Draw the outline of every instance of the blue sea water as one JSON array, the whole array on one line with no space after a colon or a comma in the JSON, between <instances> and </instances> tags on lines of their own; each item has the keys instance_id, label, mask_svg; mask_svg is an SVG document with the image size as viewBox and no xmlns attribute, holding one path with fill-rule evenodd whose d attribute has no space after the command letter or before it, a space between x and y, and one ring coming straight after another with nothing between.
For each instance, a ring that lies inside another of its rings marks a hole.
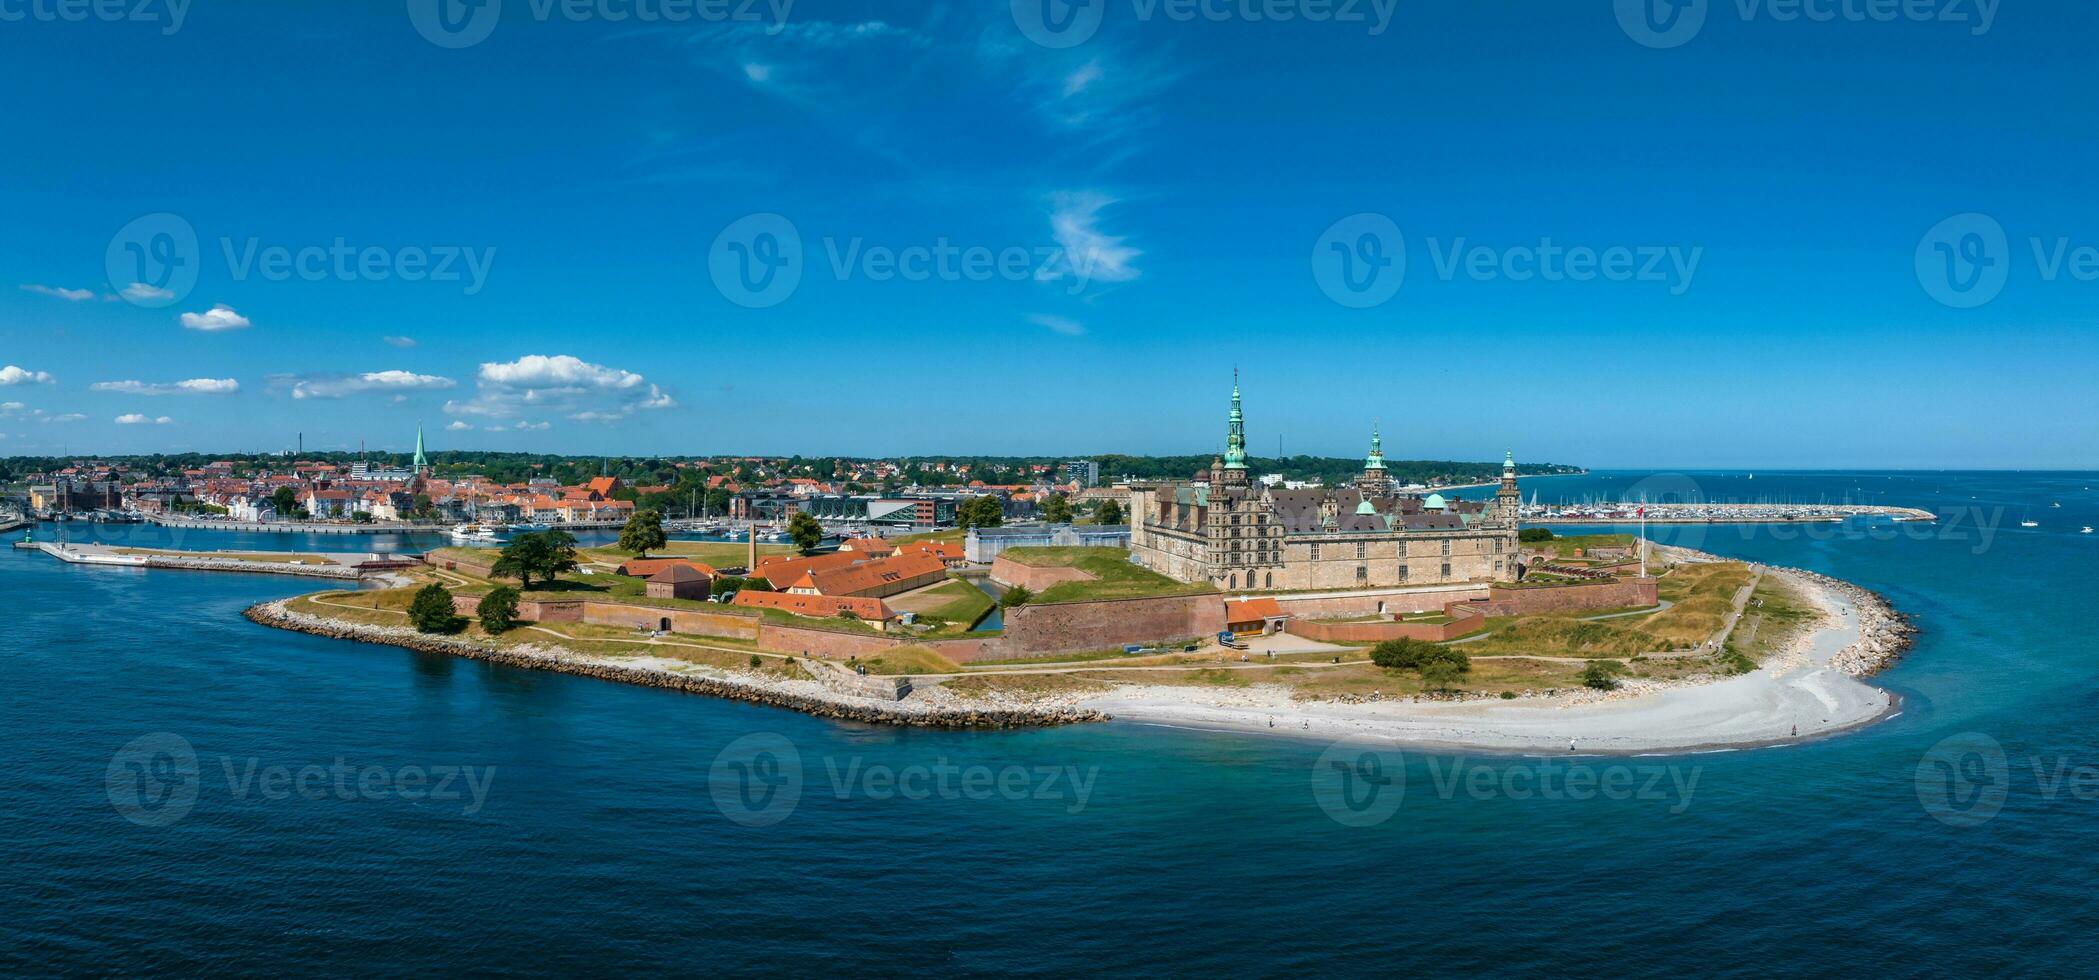
<instances>
[{"instance_id":1,"label":"blue sea water","mask_svg":"<svg viewBox=\"0 0 2099 980\"><path fill-rule=\"evenodd\" d=\"M1547 501L1688 484L1704 499L1844 500L1929 507L1947 517L1939 526L1655 527L1653 536L1722 554L1818 570L1884 592L1923 629L1915 650L1879 679L1904 697L1902 715L1857 733L1792 747L1658 758L1442 756L1411 752L1380 776L1358 752L1311 742L1114 723L998 734L867 728L754 706L266 630L238 618L245 605L311 587L272 577L69 567L27 551L0 550L0 840L0 973L329 969L393 975L434 969L524 973L901 971L1180 974L1433 971L1751 975L2089 973L2099 946L2099 715L2090 587L2099 564L2099 474L1758 474L1613 474L1525 481ZM189 534L182 547L365 549L365 539Z\"/></svg>"}]
</instances>

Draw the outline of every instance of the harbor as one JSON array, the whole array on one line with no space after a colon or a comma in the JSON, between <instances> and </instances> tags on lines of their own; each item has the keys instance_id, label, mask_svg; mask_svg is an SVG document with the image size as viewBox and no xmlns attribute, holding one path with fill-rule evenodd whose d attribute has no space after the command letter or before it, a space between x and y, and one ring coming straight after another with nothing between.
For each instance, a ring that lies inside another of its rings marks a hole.
<instances>
[{"instance_id":1,"label":"harbor","mask_svg":"<svg viewBox=\"0 0 2099 980\"><path fill-rule=\"evenodd\" d=\"M1934 522L1939 517L1931 511L1910 507L1872 505L1744 503L1617 503L1540 505L1534 502L1523 505L1520 512L1523 522L1536 525L1657 524L1732 524L1817 522L1836 523L1854 519L1884 519L1899 522Z\"/></svg>"}]
</instances>

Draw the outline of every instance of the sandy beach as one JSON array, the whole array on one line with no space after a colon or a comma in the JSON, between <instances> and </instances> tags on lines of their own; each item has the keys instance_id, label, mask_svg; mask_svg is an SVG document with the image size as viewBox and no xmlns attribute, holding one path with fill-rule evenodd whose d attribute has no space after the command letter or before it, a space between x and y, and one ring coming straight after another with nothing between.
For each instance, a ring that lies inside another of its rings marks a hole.
<instances>
[{"instance_id":1,"label":"sandy beach","mask_svg":"<svg viewBox=\"0 0 2099 980\"><path fill-rule=\"evenodd\" d=\"M1130 685L1077 701L1120 720L1187 728L1270 734L1326 740L1352 738L1434 749L1526 753L1638 754L1747 747L1820 737L1870 723L1896 711L1898 701L1888 692L1861 679L1891 655L1905 626L1871 593L1820 576L1773 568L1769 573L1787 576L1823 610L1824 620L1756 670L1740 676L1672 684L1632 682L1610 692L1584 690L1537 698L1351 703L1294 700L1282 686L1259 686L1235 690L1156 685Z\"/></svg>"}]
</instances>

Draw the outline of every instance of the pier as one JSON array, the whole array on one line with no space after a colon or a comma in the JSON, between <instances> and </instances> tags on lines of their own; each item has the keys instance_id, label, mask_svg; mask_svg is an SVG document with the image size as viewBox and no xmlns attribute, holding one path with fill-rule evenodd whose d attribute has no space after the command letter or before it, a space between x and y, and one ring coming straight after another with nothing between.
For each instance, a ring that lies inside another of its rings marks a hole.
<instances>
[{"instance_id":1,"label":"pier","mask_svg":"<svg viewBox=\"0 0 2099 980\"><path fill-rule=\"evenodd\" d=\"M197 552L46 542L17 542L15 548L37 550L68 564L269 574L356 581L363 576L416 565L419 561L411 556L376 554L312 554L273 552Z\"/></svg>"}]
</instances>

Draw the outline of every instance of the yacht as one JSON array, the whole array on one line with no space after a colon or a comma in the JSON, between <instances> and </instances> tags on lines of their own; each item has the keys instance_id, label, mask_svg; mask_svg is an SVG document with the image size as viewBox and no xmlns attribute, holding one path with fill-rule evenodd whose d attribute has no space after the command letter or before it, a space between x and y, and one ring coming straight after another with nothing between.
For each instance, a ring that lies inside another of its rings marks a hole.
<instances>
[{"instance_id":1,"label":"yacht","mask_svg":"<svg viewBox=\"0 0 2099 980\"><path fill-rule=\"evenodd\" d=\"M2023 528L2036 528L2040 526L2038 522L2030 519L2026 520L2022 520L2019 526Z\"/></svg>"},{"instance_id":2,"label":"yacht","mask_svg":"<svg viewBox=\"0 0 2099 980\"><path fill-rule=\"evenodd\" d=\"M2089 525L2082 527L2080 533L2085 534L2090 534L2094 533L2092 526Z\"/></svg>"},{"instance_id":3,"label":"yacht","mask_svg":"<svg viewBox=\"0 0 2099 980\"><path fill-rule=\"evenodd\" d=\"M466 543L491 543L497 540L497 533L493 528L475 523L467 523L453 527L450 532L450 536L455 542Z\"/></svg>"}]
</instances>

